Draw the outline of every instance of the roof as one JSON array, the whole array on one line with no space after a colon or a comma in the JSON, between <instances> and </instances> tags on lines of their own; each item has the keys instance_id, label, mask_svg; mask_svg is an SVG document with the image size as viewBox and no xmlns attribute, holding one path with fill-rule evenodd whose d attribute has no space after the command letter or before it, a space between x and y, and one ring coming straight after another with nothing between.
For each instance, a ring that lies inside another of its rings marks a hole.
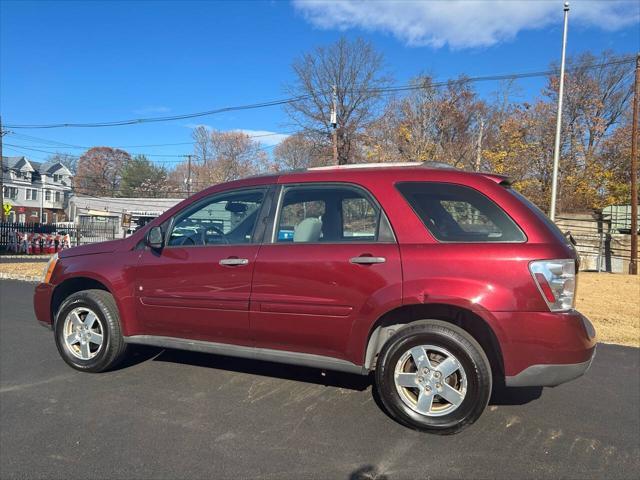
<instances>
[{"instance_id":1,"label":"roof","mask_svg":"<svg viewBox=\"0 0 640 480\"><path fill-rule=\"evenodd\" d=\"M24 156L16 156L10 157L2 156L2 166L5 170L9 169L16 170L25 170L25 165L27 171L33 171L38 173L51 175L54 173L59 172L65 175L71 176L72 174L65 165L58 161L36 162L38 161L31 160Z\"/></svg>"},{"instance_id":2,"label":"roof","mask_svg":"<svg viewBox=\"0 0 640 480\"><path fill-rule=\"evenodd\" d=\"M119 197L115 198L109 197L98 197L78 195L73 195L70 199L70 203L73 203L79 210L87 210L117 213L136 211L165 211L185 199L179 198L153 198Z\"/></svg>"},{"instance_id":3,"label":"roof","mask_svg":"<svg viewBox=\"0 0 640 480\"><path fill-rule=\"evenodd\" d=\"M501 184L509 184L510 180L506 176L485 172L472 172L456 168L447 164L436 162L400 162L396 163L390 162L388 163L379 163L339 165L318 167L279 173L278 183L286 183L301 180L327 181L332 179L339 180L355 179L361 176L374 177L386 177L393 173L402 176L414 174L422 179L425 175L432 175L442 178L446 177L457 178L483 177Z\"/></svg>"}]
</instances>

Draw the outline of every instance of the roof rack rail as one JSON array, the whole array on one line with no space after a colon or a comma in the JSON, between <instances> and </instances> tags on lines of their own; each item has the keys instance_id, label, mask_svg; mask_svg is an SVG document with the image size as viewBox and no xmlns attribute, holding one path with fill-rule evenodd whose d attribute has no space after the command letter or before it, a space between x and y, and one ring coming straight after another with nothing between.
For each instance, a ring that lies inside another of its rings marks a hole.
<instances>
[{"instance_id":1,"label":"roof rack rail","mask_svg":"<svg viewBox=\"0 0 640 480\"><path fill-rule=\"evenodd\" d=\"M406 167L420 167L446 169L455 169L457 168L442 162L435 162L427 161L425 162L393 162L371 163L362 163L342 165L332 165L306 168L309 171L329 170L338 169L347 169L370 168Z\"/></svg>"}]
</instances>

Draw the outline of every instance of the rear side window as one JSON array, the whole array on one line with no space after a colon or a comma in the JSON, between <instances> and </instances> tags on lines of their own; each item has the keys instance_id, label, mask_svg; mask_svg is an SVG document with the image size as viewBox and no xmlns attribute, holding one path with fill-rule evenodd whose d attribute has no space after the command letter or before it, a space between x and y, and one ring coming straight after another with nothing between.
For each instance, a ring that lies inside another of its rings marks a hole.
<instances>
[{"instance_id":1,"label":"rear side window","mask_svg":"<svg viewBox=\"0 0 640 480\"><path fill-rule=\"evenodd\" d=\"M398 189L428 229L438 241L447 242L524 242L526 238L523 233L510 217L497 205L487 197L474 189L465 186L447 183L427 182L405 182L397 185Z\"/></svg>"}]
</instances>

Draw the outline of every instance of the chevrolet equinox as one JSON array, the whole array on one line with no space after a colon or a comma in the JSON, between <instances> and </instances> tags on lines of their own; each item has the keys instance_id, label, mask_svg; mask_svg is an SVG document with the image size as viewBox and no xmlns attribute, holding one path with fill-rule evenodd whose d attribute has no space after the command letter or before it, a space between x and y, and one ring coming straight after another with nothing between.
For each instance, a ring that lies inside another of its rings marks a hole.
<instances>
[{"instance_id":1,"label":"chevrolet equinox","mask_svg":"<svg viewBox=\"0 0 640 480\"><path fill-rule=\"evenodd\" d=\"M577 252L555 225L501 176L417 164L365 165L325 167L244 179L210 187L175 206L128 238L72 248L52 257L33 298L37 320L52 329L60 355L72 368L91 373L111 369L122 359L129 345L139 344L220 354L366 375L372 372L382 405L398 422L415 429L438 433L453 433L474 422L486 407L494 384L513 386L554 386L581 376L588 368L595 352L595 332L589 321L574 309L578 263Z\"/></svg>"}]
</instances>

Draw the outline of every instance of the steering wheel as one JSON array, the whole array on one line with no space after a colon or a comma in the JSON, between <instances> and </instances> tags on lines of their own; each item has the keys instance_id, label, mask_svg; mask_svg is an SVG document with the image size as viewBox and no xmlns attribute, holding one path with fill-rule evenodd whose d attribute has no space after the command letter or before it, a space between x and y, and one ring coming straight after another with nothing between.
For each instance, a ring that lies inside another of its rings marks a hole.
<instances>
[{"instance_id":1,"label":"steering wheel","mask_svg":"<svg viewBox=\"0 0 640 480\"><path fill-rule=\"evenodd\" d=\"M176 243L176 245L180 246L191 245L196 245L196 240L195 242L194 237L197 235L195 234L192 235L180 237Z\"/></svg>"},{"instance_id":2,"label":"steering wheel","mask_svg":"<svg viewBox=\"0 0 640 480\"><path fill-rule=\"evenodd\" d=\"M213 225L208 225L206 230L212 230L219 234L219 237L224 241L222 242L226 244L230 243L229 239L226 236L223 230ZM205 232L204 230L202 234L203 236L203 244L207 244L205 240L206 240L205 236Z\"/></svg>"}]
</instances>

